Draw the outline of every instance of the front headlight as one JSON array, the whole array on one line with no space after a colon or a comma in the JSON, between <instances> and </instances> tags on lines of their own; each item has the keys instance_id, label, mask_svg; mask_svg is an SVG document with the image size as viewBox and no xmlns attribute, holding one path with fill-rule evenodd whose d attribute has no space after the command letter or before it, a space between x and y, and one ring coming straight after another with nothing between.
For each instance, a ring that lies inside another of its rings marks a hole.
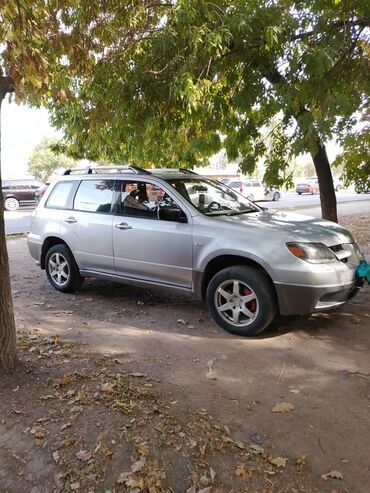
<instances>
[{"instance_id":1,"label":"front headlight","mask_svg":"<svg viewBox=\"0 0 370 493\"><path fill-rule=\"evenodd\" d=\"M288 242L286 245L290 252L296 257L307 262L315 264L334 262L338 260L330 248L325 245L321 243Z\"/></svg>"}]
</instances>

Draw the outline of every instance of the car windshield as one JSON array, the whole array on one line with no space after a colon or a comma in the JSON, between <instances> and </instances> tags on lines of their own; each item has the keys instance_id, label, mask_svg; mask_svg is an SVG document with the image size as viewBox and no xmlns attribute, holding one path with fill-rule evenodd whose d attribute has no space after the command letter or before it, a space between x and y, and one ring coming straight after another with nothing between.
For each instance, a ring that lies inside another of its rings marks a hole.
<instances>
[{"instance_id":1,"label":"car windshield","mask_svg":"<svg viewBox=\"0 0 370 493\"><path fill-rule=\"evenodd\" d=\"M166 181L173 187L200 212L206 215L230 215L261 211L261 209L256 205L243 196L218 181L207 179L202 179L186 177L186 178L167 179Z\"/></svg>"}]
</instances>

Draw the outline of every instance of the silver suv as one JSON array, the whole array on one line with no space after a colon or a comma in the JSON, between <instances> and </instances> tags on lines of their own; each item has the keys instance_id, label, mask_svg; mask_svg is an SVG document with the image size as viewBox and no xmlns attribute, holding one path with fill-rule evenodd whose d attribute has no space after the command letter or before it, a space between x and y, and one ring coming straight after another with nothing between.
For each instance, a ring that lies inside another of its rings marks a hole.
<instances>
[{"instance_id":1,"label":"silver suv","mask_svg":"<svg viewBox=\"0 0 370 493\"><path fill-rule=\"evenodd\" d=\"M87 168L84 172L67 170L46 192L34 213L28 244L32 256L46 273L52 287L63 292L76 292L86 276L146 287L162 287L194 294L205 300L210 314L219 325L229 332L246 336L258 334L268 326L277 314L293 315L325 310L341 305L358 291L355 272L362 255L351 234L337 224L305 216L263 209L220 182L208 179L187 170L146 170L131 166Z\"/></svg>"}]
</instances>

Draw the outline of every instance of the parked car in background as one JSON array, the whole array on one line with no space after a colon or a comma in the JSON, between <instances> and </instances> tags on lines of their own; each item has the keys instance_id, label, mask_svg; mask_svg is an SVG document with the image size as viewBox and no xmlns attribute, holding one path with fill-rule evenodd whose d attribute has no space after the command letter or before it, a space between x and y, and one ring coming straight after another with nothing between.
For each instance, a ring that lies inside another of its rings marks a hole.
<instances>
[{"instance_id":1,"label":"parked car in background","mask_svg":"<svg viewBox=\"0 0 370 493\"><path fill-rule=\"evenodd\" d=\"M260 180L256 180L234 180L230 181L227 185L234 190L240 193L247 198L252 201L259 201L268 200L277 201L281 199L281 194L278 190L273 188L267 191L266 190L264 184Z\"/></svg>"},{"instance_id":2,"label":"parked car in background","mask_svg":"<svg viewBox=\"0 0 370 493\"><path fill-rule=\"evenodd\" d=\"M318 179L313 177L312 178L308 178L304 181L301 182L296 185L296 194L301 195L305 193L314 195L315 194L319 193L319 188Z\"/></svg>"},{"instance_id":3,"label":"parked car in background","mask_svg":"<svg viewBox=\"0 0 370 493\"><path fill-rule=\"evenodd\" d=\"M366 184L362 183L364 184L356 184L355 187L355 192L359 194L362 193L370 193L370 183Z\"/></svg>"},{"instance_id":4,"label":"parked car in background","mask_svg":"<svg viewBox=\"0 0 370 493\"><path fill-rule=\"evenodd\" d=\"M49 183L48 183L44 185L43 186L36 190L35 195L35 199L37 203L39 203L42 197L46 191L49 185Z\"/></svg>"},{"instance_id":5,"label":"parked car in background","mask_svg":"<svg viewBox=\"0 0 370 493\"><path fill-rule=\"evenodd\" d=\"M2 180L2 191L5 211L15 211L22 205L32 205L37 202L36 195L39 189L40 189L46 186L40 181L35 179L17 179L13 180Z\"/></svg>"},{"instance_id":6,"label":"parked car in background","mask_svg":"<svg viewBox=\"0 0 370 493\"><path fill-rule=\"evenodd\" d=\"M49 282L56 290L69 293L78 291L84 279L89 277L156 289L160 287L193 295L206 301L210 315L225 330L243 336L255 335L263 331L277 315L296 315L326 310L340 306L357 293L360 281L356 279L355 273L363 257L351 233L337 224L306 216L264 209L219 182L185 170L150 170L124 167L105 167L105 174L92 168L79 173L69 170L47 189L34 213L28 243L31 255L46 273ZM153 190L157 191L157 200L153 202Z\"/></svg>"}]
</instances>

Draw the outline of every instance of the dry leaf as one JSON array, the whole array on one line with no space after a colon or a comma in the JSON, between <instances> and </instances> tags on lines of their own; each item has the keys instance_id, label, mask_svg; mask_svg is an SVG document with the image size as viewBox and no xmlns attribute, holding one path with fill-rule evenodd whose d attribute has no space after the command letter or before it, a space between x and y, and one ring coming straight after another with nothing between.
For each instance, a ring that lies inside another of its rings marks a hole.
<instances>
[{"instance_id":1,"label":"dry leaf","mask_svg":"<svg viewBox=\"0 0 370 493\"><path fill-rule=\"evenodd\" d=\"M284 402L276 404L272 409L272 412L277 413L287 413L295 409L295 407L293 404L285 402Z\"/></svg>"},{"instance_id":2,"label":"dry leaf","mask_svg":"<svg viewBox=\"0 0 370 493\"><path fill-rule=\"evenodd\" d=\"M287 462L287 458L280 457L276 457L274 458L270 458L269 461L271 464L275 466L280 468L284 468L285 467Z\"/></svg>"},{"instance_id":3,"label":"dry leaf","mask_svg":"<svg viewBox=\"0 0 370 493\"><path fill-rule=\"evenodd\" d=\"M322 474L321 477L322 479L327 480L330 478L335 479L343 479L343 475L340 471L334 470L331 471L325 474Z\"/></svg>"},{"instance_id":4,"label":"dry leaf","mask_svg":"<svg viewBox=\"0 0 370 493\"><path fill-rule=\"evenodd\" d=\"M60 457L58 451L54 451L52 455L55 462L58 463L60 459Z\"/></svg>"},{"instance_id":5,"label":"dry leaf","mask_svg":"<svg viewBox=\"0 0 370 493\"><path fill-rule=\"evenodd\" d=\"M196 493L196 488L194 485L192 486L186 490L186 493Z\"/></svg>"},{"instance_id":6,"label":"dry leaf","mask_svg":"<svg viewBox=\"0 0 370 493\"><path fill-rule=\"evenodd\" d=\"M212 487L210 486L199 490L198 489L198 493L211 493Z\"/></svg>"},{"instance_id":7,"label":"dry leaf","mask_svg":"<svg viewBox=\"0 0 370 493\"><path fill-rule=\"evenodd\" d=\"M239 477L244 480L246 480L250 479L251 475L252 475L250 471L248 470L244 464L240 465L238 465L235 470L235 475Z\"/></svg>"},{"instance_id":8,"label":"dry leaf","mask_svg":"<svg viewBox=\"0 0 370 493\"><path fill-rule=\"evenodd\" d=\"M70 484L70 489L72 490L76 490L80 488L80 484L79 482L75 482Z\"/></svg>"},{"instance_id":9,"label":"dry leaf","mask_svg":"<svg viewBox=\"0 0 370 493\"><path fill-rule=\"evenodd\" d=\"M149 455L149 447L144 443L146 442L142 442L138 444L136 448L137 448L138 453L142 456L145 457Z\"/></svg>"},{"instance_id":10,"label":"dry leaf","mask_svg":"<svg viewBox=\"0 0 370 493\"><path fill-rule=\"evenodd\" d=\"M131 467L131 471L134 473L140 471L144 466L146 462L146 460L145 458L141 458L141 459L135 462Z\"/></svg>"},{"instance_id":11,"label":"dry leaf","mask_svg":"<svg viewBox=\"0 0 370 493\"><path fill-rule=\"evenodd\" d=\"M76 453L76 457L81 460L85 462L88 462L92 457L92 453L89 451L84 450L80 450L80 451Z\"/></svg>"}]
</instances>

